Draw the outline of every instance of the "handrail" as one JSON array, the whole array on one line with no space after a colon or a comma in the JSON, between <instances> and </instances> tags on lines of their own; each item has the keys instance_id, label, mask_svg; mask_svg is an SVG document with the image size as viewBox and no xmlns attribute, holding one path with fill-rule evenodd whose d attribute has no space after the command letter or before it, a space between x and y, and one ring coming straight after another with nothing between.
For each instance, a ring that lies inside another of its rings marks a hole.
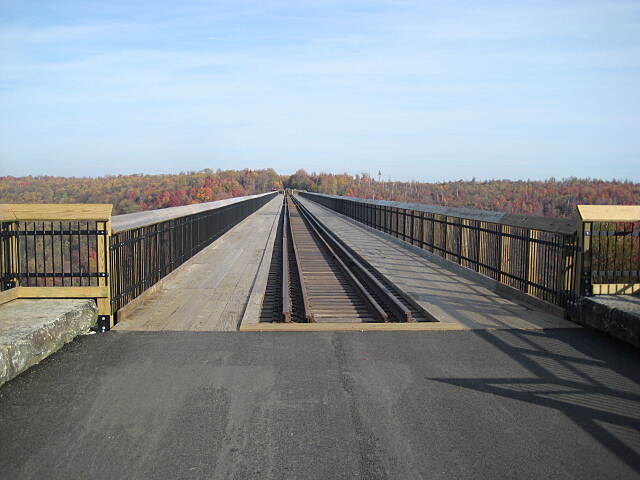
<instances>
[{"instance_id":1,"label":"handrail","mask_svg":"<svg viewBox=\"0 0 640 480\"><path fill-rule=\"evenodd\" d=\"M98 325L107 330L111 315L110 290L110 260L108 252L111 232L112 204L0 204L0 274L1 278L0 293L0 304L19 298L92 298L96 300L98 313Z\"/></svg>"},{"instance_id":2,"label":"handrail","mask_svg":"<svg viewBox=\"0 0 640 480\"><path fill-rule=\"evenodd\" d=\"M590 205L578 205L578 248L580 253L577 264L576 296L584 296L607 294L632 294L640 291L640 206Z\"/></svg>"},{"instance_id":3,"label":"handrail","mask_svg":"<svg viewBox=\"0 0 640 480\"><path fill-rule=\"evenodd\" d=\"M54 220L59 221L63 220L70 221L97 220L108 221L112 218L112 204L79 204L0 204L0 221L4 222L9 221L49 221Z\"/></svg>"},{"instance_id":4,"label":"handrail","mask_svg":"<svg viewBox=\"0 0 640 480\"><path fill-rule=\"evenodd\" d=\"M111 286L111 309L116 313L227 231L246 217L260 208L277 195L277 191L268 193L205 203L123 215L114 217L114 232L111 238L110 249L111 262L114 267Z\"/></svg>"},{"instance_id":5,"label":"handrail","mask_svg":"<svg viewBox=\"0 0 640 480\"><path fill-rule=\"evenodd\" d=\"M272 192L194 205L175 207L111 217L112 204L0 204L0 304L19 298L95 298L98 308L98 326L105 331L115 324L117 311L149 288L239 222L271 200L278 192Z\"/></svg>"},{"instance_id":6,"label":"handrail","mask_svg":"<svg viewBox=\"0 0 640 480\"><path fill-rule=\"evenodd\" d=\"M112 229L113 233L118 233L132 229L151 225L157 223L191 215L211 210L225 206L272 194L273 192L259 194L246 196L236 197L209 202L144 211L126 214L114 215L112 219Z\"/></svg>"},{"instance_id":7,"label":"handrail","mask_svg":"<svg viewBox=\"0 0 640 480\"><path fill-rule=\"evenodd\" d=\"M563 219L550 219L479 210L361 199L304 192L299 192L303 196L373 228L380 230L410 244L490 278L503 285L503 289L516 295L523 293L553 305L564 308L573 296L575 276L574 269L576 249L576 227Z\"/></svg>"},{"instance_id":8,"label":"handrail","mask_svg":"<svg viewBox=\"0 0 640 480\"><path fill-rule=\"evenodd\" d=\"M575 220L568 219L516 214L463 207L453 207L415 203L410 203L382 200L377 200L354 197L323 194L314 192L299 192L305 194L332 199L348 200L375 206L383 206L452 217L456 217L471 220L493 223L522 228L529 228L565 234L575 234L576 230Z\"/></svg>"},{"instance_id":9,"label":"handrail","mask_svg":"<svg viewBox=\"0 0 640 480\"><path fill-rule=\"evenodd\" d=\"M354 198L308 192L299 192L304 196L349 217L491 278L500 283L541 300L564 308L578 296L605 294L626 294L640 291L640 206L582 205L577 206L578 220L538 217L472 209Z\"/></svg>"}]
</instances>

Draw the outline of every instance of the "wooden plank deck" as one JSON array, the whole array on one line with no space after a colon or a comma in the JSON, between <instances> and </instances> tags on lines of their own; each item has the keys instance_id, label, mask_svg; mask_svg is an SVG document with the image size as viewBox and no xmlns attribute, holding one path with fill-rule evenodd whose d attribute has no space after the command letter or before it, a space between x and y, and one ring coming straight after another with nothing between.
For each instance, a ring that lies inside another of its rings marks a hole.
<instances>
[{"instance_id":1,"label":"wooden plank deck","mask_svg":"<svg viewBox=\"0 0 640 480\"><path fill-rule=\"evenodd\" d=\"M149 294L126 315L126 319L115 326L115 330L163 331L233 331L237 330L255 280L262 257L275 236L270 233L277 228L277 220L283 198L279 195L258 211L251 215L182 266L155 291Z\"/></svg>"},{"instance_id":2,"label":"wooden plank deck","mask_svg":"<svg viewBox=\"0 0 640 480\"><path fill-rule=\"evenodd\" d=\"M460 325L465 328L476 329L516 328L527 329L556 328L581 328L576 324L503 297L478 281L459 274L452 268L448 268L440 263L429 259L429 252L418 252L414 247L401 245L397 240L386 234L369 228L305 198L297 197L302 203L349 246L424 309L427 313L440 322Z\"/></svg>"}]
</instances>

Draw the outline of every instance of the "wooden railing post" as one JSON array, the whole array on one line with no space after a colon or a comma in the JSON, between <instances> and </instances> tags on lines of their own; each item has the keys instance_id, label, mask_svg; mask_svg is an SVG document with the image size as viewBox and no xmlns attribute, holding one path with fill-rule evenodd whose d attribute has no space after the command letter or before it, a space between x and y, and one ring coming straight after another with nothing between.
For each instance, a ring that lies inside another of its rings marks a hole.
<instances>
[{"instance_id":1,"label":"wooden railing post","mask_svg":"<svg viewBox=\"0 0 640 480\"><path fill-rule=\"evenodd\" d=\"M540 232L532 229L528 229L528 241L529 245L527 281L528 281L526 292L533 295L534 291L534 283L537 283L538 265L538 257L537 240Z\"/></svg>"},{"instance_id":2,"label":"wooden railing post","mask_svg":"<svg viewBox=\"0 0 640 480\"><path fill-rule=\"evenodd\" d=\"M590 267L590 262L585 262L585 260L588 255L591 245L589 228L585 229L585 223L579 214L577 221L577 254L574 277L574 292L576 297L591 295L590 277L590 273L588 270Z\"/></svg>"},{"instance_id":3,"label":"wooden railing post","mask_svg":"<svg viewBox=\"0 0 640 480\"><path fill-rule=\"evenodd\" d=\"M17 222L7 221L3 221L0 231L0 272L2 284L0 286L0 291L6 291L18 286L19 282L18 272L19 272L18 242L15 233L17 229Z\"/></svg>"},{"instance_id":4,"label":"wooden railing post","mask_svg":"<svg viewBox=\"0 0 640 480\"><path fill-rule=\"evenodd\" d=\"M511 269L511 239L510 235L512 226L502 224L500 225L501 231L501 236L500 269L500 276L499 281L505 285L509 285L512 283L506 273L510 273Z\"/></svg>"},{"instance_id":5,"label":"wooden railing post","mask_svg":"<svg viewBox=\"0 0 640 480\"><path fill-rule=\"evenodd\" d=\"M114 318L111 306L111 290L110 286L111 282L110 248L111 230L111 217L106 221L98 222L98 225L107 233L98 241L97 254L98 270L108 273L106 277L100 277L98 281L100 286L107 288L107 297L102 297L97 299L98 314L103 325L106 323L109 330L114 324Z\"/></svg>"}]
</instances>

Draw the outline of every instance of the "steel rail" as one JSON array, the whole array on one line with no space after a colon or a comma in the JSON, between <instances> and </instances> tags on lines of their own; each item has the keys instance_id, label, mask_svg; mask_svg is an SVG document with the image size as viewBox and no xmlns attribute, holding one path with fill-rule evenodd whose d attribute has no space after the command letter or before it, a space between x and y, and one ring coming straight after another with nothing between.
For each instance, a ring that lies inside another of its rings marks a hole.
<instances>
[{"instance_id":1,"label":"steel rail","mask_svg":"<svg viewBox=\"0 0 640 480\"><path fill-rule=\"evenodd\" d=\"M415 321L411 311L397 299L395 295L382 283L338 241L337 237L333 234L303 205L293 197L294 204L298 207L298 211L308 219L311 224L315 225L320 232L324 235L327 240L340 254L350 269L356 271L359 276L363 279L367 286L373 290L390 310L395 319L402 322L411 322Z\"/></svg>"},{"instance_id":2,"label":"steel rail","mask_svg":"<svg viewBox=\"0 0 640 480\"><path fill-rule=\"evenodd\" d=\"M283 202L283 218L282 241L282 322L290 322L291 318L291 304L289 279L290 275L289 269L288 246L287 223L288 225L288 204L287 197L285 194Z\"/></svg>"},{"instance_id":3,"label":"steel rail","mask_svg":"<svg viewBox=\"0 0 640 480\"><path fill-rule=\"evenodd\" d=\"M350 281L365 302L371 312L380 322L388 322L388 315L367 289L354 274L350 268L343 261L331 246L322 236L315 226L310 223L308 225L331 255L333 259ZM299 208L299 204L294 201L294 204Z\"/></svg>"},{"instance_id":4,"label":"steel rail","mask_svg":"<svg viewBox=\"0 0 640 480\"><path fill-rule=\"evenodd\" d=\"M310 307L309 296L305 282L299 252L294 233L293 232L290 219L290 210L287 202L286 214L288 221L288 226L294 254L294 261L295 261L297 270L301 296L302 297L303 317L310 323L315 323L316 321L315 317Z\"/></svg>"}]
</instances>

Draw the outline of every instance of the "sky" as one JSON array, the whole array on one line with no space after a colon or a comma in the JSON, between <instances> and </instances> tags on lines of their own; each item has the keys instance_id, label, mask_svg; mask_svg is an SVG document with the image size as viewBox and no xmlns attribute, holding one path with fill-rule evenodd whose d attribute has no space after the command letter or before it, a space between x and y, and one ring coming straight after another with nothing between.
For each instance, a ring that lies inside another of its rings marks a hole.
<instances>
[{"instance_id":1,"label":"sky","mask_svg":"<svg viewBox=\"0 0 640 480\"><path fill-rule=\"evenodd\" d=\"M312 172L382 173L383 179L432 181L495 178L528 179L562 178L570 176L640 181L640 1L511 1L347 0L271 1L267 0L173 1L0 0L0 175L42 175L87 176L138 173L170 173L205 169L273 168L283 175L302 168Z\"/></svg>"}]
</instances>

